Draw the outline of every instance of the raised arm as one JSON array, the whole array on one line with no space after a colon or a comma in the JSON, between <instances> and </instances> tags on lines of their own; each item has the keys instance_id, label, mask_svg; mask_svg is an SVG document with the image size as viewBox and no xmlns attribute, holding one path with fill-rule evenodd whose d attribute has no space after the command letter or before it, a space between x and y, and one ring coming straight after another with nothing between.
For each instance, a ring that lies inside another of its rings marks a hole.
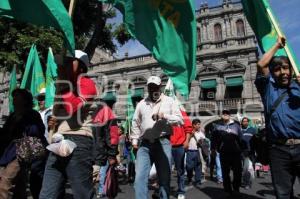
<instances>
[{"instance_id":1,"label":"raised arm","mask_svg":"<svg viewBox=\"0 0 300 199\"><path fill-rule=\"evenodd\" d=\"M286 43L286 39L283 37L278 37L277 41L268 52L267 51L259 61L257 65L257 70L263 74L263 76L268 76L270 72L269 69L269 64L273 56L274 56L278 49L280 49L284 47Z\"/></svg>"}]
</instances>

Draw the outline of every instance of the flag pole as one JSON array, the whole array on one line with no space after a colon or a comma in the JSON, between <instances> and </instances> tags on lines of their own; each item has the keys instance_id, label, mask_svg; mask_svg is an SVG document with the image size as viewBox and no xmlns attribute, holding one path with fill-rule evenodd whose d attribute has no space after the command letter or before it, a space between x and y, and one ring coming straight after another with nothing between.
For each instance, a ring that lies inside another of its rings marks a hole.
<instances>
[{"instance_id":1,"label":"flag pole","mask_svg":"<svg viewBox=\"0 0 300 199\"><path fill-rule=\"evenodd\" d=\"M69 11L68 12L70 17L72 18L73 13L76 1L77 0L71 0L69 6Z\"/></svg>"},{"instance_id":2,"label":"flag pole","mask_svg":"<svg viewBox=\"0 0 300 199\"><path fill-rule=\"evenodd\" d=\"M276 21L274 16L270 9L271 8L266 7L267 14L268 14L272 23L273 24L276 31L279 37L284 37L284 36ZM284 49L286 52L289 59L294 70L296 74L297 77L299 75L299 71L296 65L296 63L293 56L292 57L292 52L291 54L290 50L286 44L284 47Z\"/></svg>"},{"instance_id":3,"label":"flag pole","mask_svg":"<svg viewBox=\"0 0 300 199\"><path fill-rule=\"evenodd\" d=\"M68 14L72 20L72 16L74 11L76 0L71 0L69 6ZM52 137L56 131L56 130L55 126L54 128L50 128L48 135L48 141L51 145ZM55 109L57 109L56 105L55 107L55 102L57 102L57 98L54 99L53 111L53 115L55 118ZM62 59L66 54L66 48L63 47L61 53ZM57 90L59 89L56 89L56 92L55 97L57 94ZM57 86L60 86L60 84L57 84ZM57 75L60 76L60 74Z\"/></svg>"}]
</instances>

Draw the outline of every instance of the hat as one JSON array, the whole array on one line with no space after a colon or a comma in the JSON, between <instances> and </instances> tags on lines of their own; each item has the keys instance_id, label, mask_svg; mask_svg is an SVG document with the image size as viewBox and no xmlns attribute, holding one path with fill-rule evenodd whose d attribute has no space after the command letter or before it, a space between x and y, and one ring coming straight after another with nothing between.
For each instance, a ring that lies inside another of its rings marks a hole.
<instances>
[{"instance_id":1,"label":"hat","mask_svg":"<svg viewBox=\"0 0 300 199\"><path fill-rule=\"evenodd\" d=\"M150 76L147 81L147 85L149 85L151 83L158 85L161 85L161 79L157 76Z\"/></svg>"},{"instance_id":2,"label":"hat","mask_svg":"<svg viewBox=\"0 0 300 199\"><path fill-rule=\"evenodd\" d=\"M46 89L44 88L42 88L39 93L39 95L42 95L46 93Z\"/></svg>"},{"instance_id":3,"label":"hat","mask_svg":"<svg viewBox=\"0 0 300 199\"><path fill-rule=\"evenodd\" d=\"M75 58L79 60L85 64L85 66L89 67L90 65L89 59L87 53L84 52L80 50L75 50Z\"/></svg>"},{"instance_id":4,"label":"hat","mask_svg":"<svg viewBox=\"0 0 300 199\"><path fill-rule=\"evenodd\" d=\"M222 112L223 116L224 114L229 115L230 115L230 111L228 110L223 110Z\"/></svg>"}]
</instances>

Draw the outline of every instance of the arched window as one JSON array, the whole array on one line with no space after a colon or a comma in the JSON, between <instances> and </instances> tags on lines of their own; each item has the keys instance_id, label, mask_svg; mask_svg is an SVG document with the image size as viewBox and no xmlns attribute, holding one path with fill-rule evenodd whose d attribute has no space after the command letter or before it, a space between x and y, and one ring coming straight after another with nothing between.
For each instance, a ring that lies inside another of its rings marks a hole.
<instances>
[{"instance_id":1,"label":"arched window","mask_svg":"<svg viewBox=\"0 0 300 199\"><path fill-rule=\"evenodd\" d=\"M245 36L245 31L244 24L243 20L237 20L236 25L237 31L237 35L238 37L242 37Z\"/></svg>"},{"instance_id":2,"label":"arched window","mask_svg":"<svg viewBox=\"0 0 300 199\"><path fill-rule=\"evenodd\" d=\"M221 41L222 39L222 28L220 24L215 24L214 27L214 31L215 41Z\"/></svg>"}]
</instances>

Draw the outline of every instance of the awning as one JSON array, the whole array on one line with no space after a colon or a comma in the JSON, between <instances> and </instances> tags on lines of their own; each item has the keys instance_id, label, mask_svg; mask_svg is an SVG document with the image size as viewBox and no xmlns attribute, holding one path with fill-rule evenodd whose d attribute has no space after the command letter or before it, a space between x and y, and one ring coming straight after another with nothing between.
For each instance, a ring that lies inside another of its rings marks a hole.
<instances>
[{"instance_id":1,"label":"awning","mask_svg":"<svg viewBox=\"0 0 300 199\"><path fill-rule=\"evenodd\" d=\"M101 97L102 100L107 101L116 101L116 92L115 91L112 91L104 93Z\"/></svg>"},{"instance_id":2,"label":"awning","mask_svg":"<svg viewBox=\"0 0 300 199\"><path fill-rule=\"evenodd\" d=\"M144 96L144 88L137 88L131 91L131 94L132 92L131 97L139 97L143 98Z\"/></svg>"},{"instance_id":3,"label":"awning","mask_svg":"<svg viewBox=\"0 0 300 199\"><path fill-rule=\"evenodd\" d=\"M201 88L205 89L209 89L216 88L217 84L217 83L216 79L211 79L209 80L202 80L200 85L201 87Z\"/></svg>"},{"instance_id":4,"label":"awning","mask_svg":"<svg viewBox=\"0 0 300 199\"><path fill-rule=\"evenodd\" d=\"M226 78L226 82L225 83L227 87L229 87L242 86L244 81L242 76L237 76L239 77L230 77Z\"/></svg>"}]
</instances>

